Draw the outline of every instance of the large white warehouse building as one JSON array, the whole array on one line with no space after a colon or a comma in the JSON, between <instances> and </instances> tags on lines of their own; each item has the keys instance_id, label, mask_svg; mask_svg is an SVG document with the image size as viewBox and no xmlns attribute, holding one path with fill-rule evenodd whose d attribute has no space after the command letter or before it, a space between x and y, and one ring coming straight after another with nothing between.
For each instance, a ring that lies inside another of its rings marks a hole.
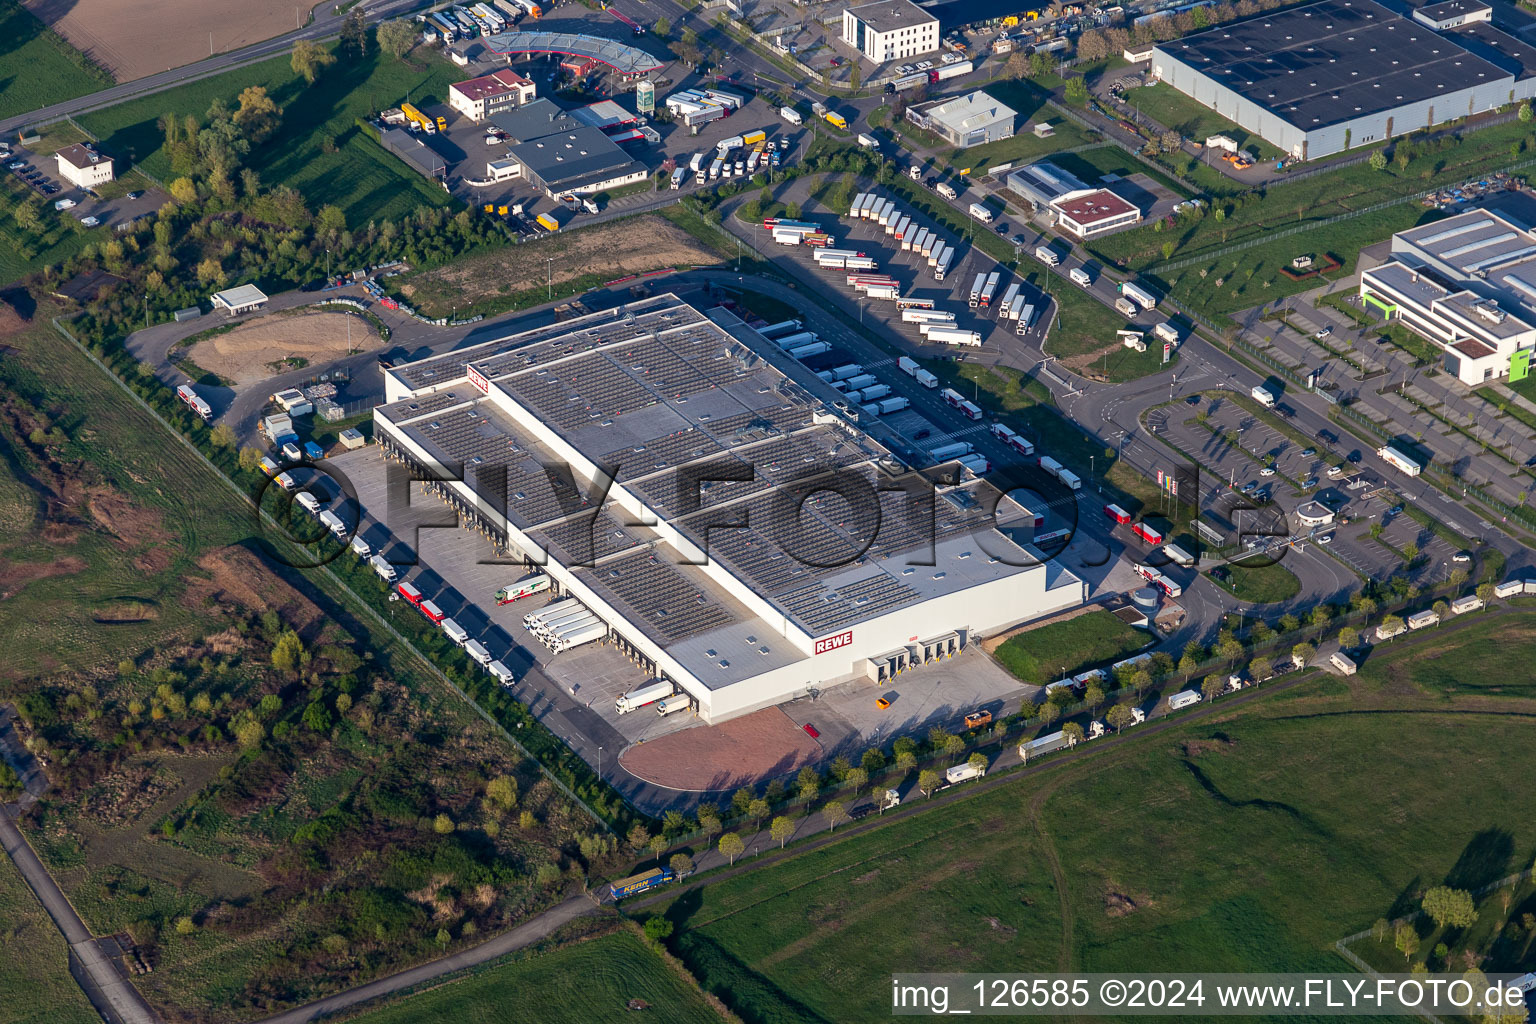
<instances>
[{"instance_id":1,"label":"large white warehouse building","mask_svg":"<svg viewBox=\"0 0 1536 1024\"><path fill-rule=\"evenodd\" d=\"M386 404L375 409L376 435L386 455L444 483L434 488L462 518L600 614L633 659L686 691L704 719L717 722L845 681L885 679L902 668L951 654L980 637L1085 601L1087 585L1068 570L1043 558L1011 524L1023 511L981 480L933 488L865 433L836 415L774 364L788 359L748 328L726 330L675 296L665 295L388 370Z\"/></svg>"}]
</instances>

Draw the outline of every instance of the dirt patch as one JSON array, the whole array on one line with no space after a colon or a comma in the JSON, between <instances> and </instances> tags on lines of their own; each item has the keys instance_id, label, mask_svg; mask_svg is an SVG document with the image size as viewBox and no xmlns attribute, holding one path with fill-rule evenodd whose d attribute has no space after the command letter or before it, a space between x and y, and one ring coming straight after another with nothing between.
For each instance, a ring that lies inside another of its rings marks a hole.
<instances>
[{"instance_id":1,"label":"dirt patch","mask_svg":"<svg viewBox=\"0 0 1536 1024\"><path fill-rule=\"evenodd\" d=\"M44 563L24 563L0 561L0 601L10 598L29 584L38 580L59 576L76 574L88 567L83 560L74 556L63 556Z\"/></svg>"},{"instance_id":2,"label":"dirt patch","mask_svg":"<svg viewBox=\"0 0 1536 1024\"><path fill-rule=\"evenodd\" d=\"M275 314L259 318L197 342L188 350L187 355L198 367L242 385L254 384L292 368L325 363L347 355L350 347L353 352L368 351L379 346L380 340L371 324L366 319L339 312L316 312L293 315Z\"/></svg>"},{"instance_id":3,"label":"dirt patch","mask_svg":"<svg viewBox=\"0 0 1536 1024\"><path fill-rule=\"evenodd\" d=\"M99 624L108 625L129 624L155 620L159 617L159 610L152 602L126 598L107 602L95 609L92 614L93 621Z\"/></svg>"},{"instance_id":4,"label":"dirt patch","mask_svg":"<svg viewBox=\"0 0 1536 1024\"><path fill-rule=\"evenodd\" d=\"M1064 358L1060 360L1061 364L1068 369L1082 376L1090 376L1096 378L1100 375L1093 370L1095 364L1101 362L1107 353L1114 353L1122 347L1121 343L1117 342L1102 347L1094 351Z\"/></svg>"},{"instance_id":5,"label":"dirt patch","mask_svg":"<svg viewBox=\"0 0 1536 1024\"><path fill-rule=\"evenodd\" d=\"M768 708L718 725L689 728L629 747L619 757L625 768L642 779L677 790L698 791L731 790L795 772L823 757L823 749L778 708Z\"/></svg>"},{"instance_id":6,"label":"dirt patch","mask_svg":"<svg viewBox=\"0 0 1536 1024\"><path fill-rule=\"evenodd\" d=\"M1113 918L1125 917L1139 909L1139 904L1129 896L1122 893L1110 891L1104 894L1104 900L1106 916Z\"/></svg>"},{"instance_id":7,"label":"dirt patch","mask_svg":"<svg viewBox=\"0 0 1536 1024\"><path fill-rule=\"evenodd\" d=\"M102 487L90 489L87 493L87 508L95 521L129 547L137 547L147 544L164 545L172 536L162 528L163 517L160 513L137 504L115 489Z\"/></svg>"},{"instance_id":8,"label":"dirt patch","mask_svg":"<svg viewBox=\"0 0 1536 1024\"><path fill-rule=\"evenodd\" d=\"M198 3L193 0L24 0L25 7L74 46L111 72L120 83L181 66L209 56L211 31L214 52L225 53L277 35L295 28L294 4L269 1Z\"/></svg>"},{"instance_id":9,"label":"dirt patch","mask_svg":"<svg viewBox=\"0 0 1536 1024\"><path fill-rule=\"evenodd\" d=\"M193 605L208 596L251 609L258 613L271 609L278 611L282 618L301 634L322 618L320 609L263 564L255 555L241 548L226 548L203 556L197 564L211 576L206 580L191 580L185 600ZM222 634L226 646L238 648L228 634Z\"/></svg>"},{"instance_id":10,"label":"dirt patch","mask_svg":"<svg viewBox=\"0 0 1536 1024\"><path fill-rule=\"evenodd\" d=\"M562 283L597 272L608 280L670 267L717 264L720 260L716 253L667 220L652 216L555 235L534 245L517 246L475 256L415 276L401 285L401 293L428 315L449 315L455 305L461 309L498 296L518 294L551 282Z\"/></svg>"},{"instance_id":11,"label":"dirt patch","mask_svg":"<svg viewBox=\"0 0 1536 1024\"><path fill-rule=\"evenodd\" d=\"M1229 751L1236 745L1236 741L1226 737L1214 737L1216 738L1188 740L1182 744L1184 756L1192 758L1198 757L1208 753L1224 753Z\"/></svg>"}]
</instances>

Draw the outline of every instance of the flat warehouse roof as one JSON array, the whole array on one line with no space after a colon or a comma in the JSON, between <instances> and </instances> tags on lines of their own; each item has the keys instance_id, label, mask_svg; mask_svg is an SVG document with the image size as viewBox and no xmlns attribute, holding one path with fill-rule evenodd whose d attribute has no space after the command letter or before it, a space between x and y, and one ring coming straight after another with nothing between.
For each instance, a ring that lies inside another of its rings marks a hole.
<instances>
[{"instance_id":1,"label":"flat warehouse roof","mask_svg":"<svg viewBox=\"0 0 1536 1024\"><path fill-rule=\"evenodd\" d=\"M1079 224L1088 225L1136 212L1138 208L1109 190L1102 189L1054 204L1056 208Z\"/></svg>"},{"instance_id":2,"label":"flat warehouse roof","mask_svg":"<svg viewBox=\"0 0 1536 1024\"><path fill-rule=\"evenodd\" d=\"M1319 0L1313 3L1262 13L1158 45L1157 49L1305 132L1469 88L1511 80L1512 74L1473 53L1452 34L1442 35L1371 0Z\"/></svg>"},{"instance_id":3,"label":"flat warehouse roof","mask_svg":"<svg viewBox=\"0 0 1536 1024\"><path fill-rule=\"evenodd\" d=\"M937 20L933 15L909 0L876 0L878 1L847 9L858 20L880 33L924 25Z\"/></svg>"},{"instance_id":4,"label":"flat warehouse roof","mask_svg":"<svg viewBox=\"0 0 1536 1024\"><path fill-rule=\"evenodd\" d=\"M910 472L869 435L827 415L822 404L746 345L675 297L668 294L388 371L413 388L440 387L378 408L375 415L443 465L464 465L463 480L566 565L587 563L578 573L609 594L646 633L663 646L706 637L753 617L737 601L723 596L701 567L687 564L656 529L626 524L627 512L588 507L584 487L544 468L564 461L565 449L606 470L667 527L703 550L745 590L759 596L812 637L1024 572L1038 571L1041 558L998 530L990 510L997 507L1004 531L1021 511L983 480L940 490L931 512L913 513L910 496L898 486ZM832 479L877 496L879 510L859 508L823 484ZM753 650L749 675L762 671L768 655ZM932 543L937 561L909 566ZM1074 579L1067 571L1047 567L1048 578ZM559 438L539 443L535 427Z\"/></svg>"}]
</instances>

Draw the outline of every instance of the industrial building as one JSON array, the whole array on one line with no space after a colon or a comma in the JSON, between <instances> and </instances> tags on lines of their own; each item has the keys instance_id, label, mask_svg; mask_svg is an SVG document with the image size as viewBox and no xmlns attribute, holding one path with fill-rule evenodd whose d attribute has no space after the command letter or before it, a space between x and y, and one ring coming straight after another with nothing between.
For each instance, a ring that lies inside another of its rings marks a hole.
<instances>
[{"instance_id":1,"label":"industrial building","mask_svg":"<svg viewBox=\"0 0 1536 1024\"><path fill-rule=\"evenodd\" d=\"M536 97L536 87L532 81L508 67L483 76L449 86L449 105L476 123L484 121L491 115L532 102Z\"/></svg>"},{"instance_id":2,"label":"industrial building","mask_svg":"<svg viewBox=\"0 0 1536 1024\"><path fill-rule=\"evenodd\" d=\"M872 61L878 63L933 53L939 49L939 20L910 0L878 0L871 3L843 10L841 40Z\"/></svg>"},{"instance_id":3,"label":"industrial building","mask_svg":"<svg viewBox=\"0 0 1536 1024\"><path fill-rule=\"evenodd\" d=\"M1247 17L1156 46L1150 74L1271 143L1292 159L1310 160L1494 109L1536 95L1536 65L1521 58L1530 47L1487 22L1476 0L1453 0L1428 6L1409 19L1372 0L1318 0Z\"/></svg>"},{"instance_id":4,"label":"industrial building","mask_svg":"<svg viewBox=\"0 0 1536 1024\"><path fill-rule=\"evenodd\" d=\"M1536 234L1489 210L1480 209L1394 234L1389 258L1378 266L1362 271L1359 290L1363 305L1405 325L1442 349L1445 369L1463 383L1472 386L1499 379L1520 380L1529 375L1536 330Z\"/></svg>"},{"instance_id":5,"label":"industrial building","mask_svg":"<svg viewBox=\"0 0 1536 1024\"><path fill-rule=\"evenodd\" d=\"M1009 173L1006 179L1009 189L1029 201L1036 211L1049 212L1053 225L1082 240L1133 226L1141 221L1142 213L1139 207L1109 189L1090 185L1053 163L1042 161L1022 166Z\"/></svg>"},{"instance_id":6,"label":"industrial building","mask_svg":"<svg viewBox=\"0 0 1536 1024\"><path fill-rule=\"evenodd\" d=\"M985 92L978 90L962 96L907 108L906 119L921 127L934 132L956 147L964 148L1013 137L1018 116L1017 112Z\"/></svg>"},{"instance_id":7,"label":"industrial building","mask_svg":"<svg viewBox=\"0 0 1536 1024\"><path fill-rule=\"evenodd\" d=\"M74 186L80 188L91 188L114 180L113 159L100 154L88 145L73 144L58 150L55 154L60 177Z\"/></svg>"},{"instance_id":8,"label":"industrial building","mask_svg":"<svg viewBox=\"0 0 1536 1024\"><path fill-rule=\"evenodd\" d=\"M440 180L446 175L446 163L443 157L421 136L400 128L390 128L381 132L380 139L382 145L420 173L435 180Z\"/></svg>"},{"instance_id":9,"label":"industrial building","mask_svg":"<svg viewBox=\"0 0 1536 1024\"><path fill-rule=\"evenodd\" d=\"M520 168L519 174L553 198L565 195L590 194L643 180L648 176L645 167L634 160L602 131L589 125L542 97L512 110L489 116L488 122L506 133L510 141L506 158L516 161Z\"/></svg>"},{"instance_id":10,"label":"industrial building","mask_svg":"<svg viewBox=\"0 0 1536 1024\"><path fill-rule=\"evenodd\" d=\"M232 316L256 311L268 302L268 296L254 284L247 284L215 293L210 297L215 309L222 309Z\"/></svg>"},{"instance_id":11,"label":"industrial building","mask_svg":"<svg viewBox=\"0 0 1536 1024\"><path fill-rule=\"evenodd\" d=\"M711 311L721 324L672 295L662 295L387 370L385 404L375 409L375 436L385 456L439 482L429 489L512 558L551 576L559 592L576 597L608 624L611 641L649 676L673 681L707 721L718 722L843 682L884 680L907 668L949 656L984 636L1086 601L1085 582L1029 546L1023 510L982 479L934 485L811 394L816 378L730 314Z\"/></svg>"}]
</instances>

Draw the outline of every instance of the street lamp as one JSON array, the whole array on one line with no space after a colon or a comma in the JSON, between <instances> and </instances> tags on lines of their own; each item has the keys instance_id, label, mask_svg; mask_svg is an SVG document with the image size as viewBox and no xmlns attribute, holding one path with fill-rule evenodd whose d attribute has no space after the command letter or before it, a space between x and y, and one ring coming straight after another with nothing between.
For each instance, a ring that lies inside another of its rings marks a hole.
<instances>
[{"instance_id":1,"label":"street lamp","mask_svg":"<svg viewBox=\"0 0 1536 1024\"><path fill-rule=\"evenodd\" d=\"M547 301L552 300L552 258L547 258Z\"/></svg>"},{"instance_id":2,"label":"street lamp","mask_svg":"<svg viewBox=\"0 0 1536 1024\"><path fill-rule=\"evenodd\" d=\"M603 779L602 770L602 756L604 748L600 745L598 748L599 759L598 757L598 773L600 783Z\"/></svg>"}]
</instances>

